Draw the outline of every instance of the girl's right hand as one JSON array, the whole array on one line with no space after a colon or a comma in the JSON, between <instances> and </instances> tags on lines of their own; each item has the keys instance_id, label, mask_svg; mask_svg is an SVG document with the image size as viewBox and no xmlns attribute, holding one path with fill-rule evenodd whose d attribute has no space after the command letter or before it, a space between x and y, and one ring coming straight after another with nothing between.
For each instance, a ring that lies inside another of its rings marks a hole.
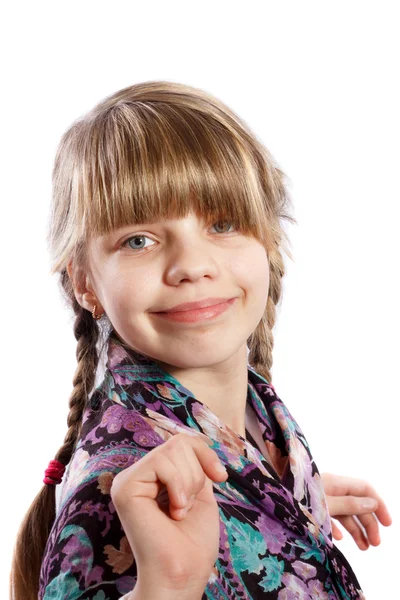
<instances>
[{"instance_id":1,"label":"girl's right hand","mask_svg":"<svg viewBox=\"0 0 400 600\"><path fill-rule=\"evenodd\" d=\"M155 587L170 590L189 590L188 598L201 597L219 553L219 511L213 492L212 481L225 482L228 476L216 453L199 437L179 433L173 436L166 442L152 450L137 462L115 476L111 489L111 497L134 555L137 566L138 580L146 586L153 581ZM222 466L222 471L217 470L218 465Z\"/></svg>"}]
</instances>

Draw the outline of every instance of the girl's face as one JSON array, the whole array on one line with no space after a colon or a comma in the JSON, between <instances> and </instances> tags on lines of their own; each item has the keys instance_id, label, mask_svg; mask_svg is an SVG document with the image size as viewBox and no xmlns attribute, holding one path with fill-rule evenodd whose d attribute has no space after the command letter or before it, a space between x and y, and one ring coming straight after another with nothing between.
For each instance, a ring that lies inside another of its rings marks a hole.
<instances>
[{"instance_id":1,"label":"girl's face","mask_svg":"<svg viewBox=\"0 0 400 600\"><path fill-rule=\"evenodd\" d=\"M97 303L97 314L105 311L115 330L130 347L158 361L180 368L206 367L223 363L235 356L246 356L246 341L258 324L265 310L269 286L269 268L266 250L260 242L237 231L228 223L206 223L191 212L187 217L124 227L91 240L88 250L88 272L86 278L86 293L80 296L82 304L90 310Z\"/></svg>"}]
</instances>

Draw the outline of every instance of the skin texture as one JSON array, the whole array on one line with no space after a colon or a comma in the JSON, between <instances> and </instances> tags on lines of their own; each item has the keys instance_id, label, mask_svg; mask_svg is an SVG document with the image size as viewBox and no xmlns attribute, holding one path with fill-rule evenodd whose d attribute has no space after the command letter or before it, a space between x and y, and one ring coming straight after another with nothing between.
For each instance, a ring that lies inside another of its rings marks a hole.
<instances>
[{"instance_id":1,"label":"skin texture","mask_svg":"<svg viewBox=\"0 0 400 600\"><path fill-rule=\"evenodd\" d=\"M91 311L95 304L97 314L105 313L122 339L131 347L152 358L176 378L236 432L245 437L245 410L247 390L247 340L263 315L267 300L269 283L269 265L265 248L255 239L233 229L229 224L208 223L189 212L188 217L128 226L90 240L85 268L69 263L68 271L73 281L76 298L83 307ZM380 543L378 522L385 526L392 524L386 505L371 485L364 481L330 474L322 474L330 514L351 534L361 550ZM210 298L236 299L227 310L218 316L187 323L162 318L152 313L166 310L178 304ZM343 536L337 524L332 520L333 536L339 541ZM369 508L364 506L366 497L375 501Z\"/></svg>"},{"instance_id":2,"label":"skin texture","mask_svg":"<svg viewBox=\"0 0 400 600\"><path fill-rule=\"evenodd\" d=\"M328 505L330 516L334 518L350 533L360 550L367 550L370 545L375 546L380 545L379 523L385 526L391 525L392 520L385 502L368 482L359 479L336 475L329 473L321 474ZM332 519L332 529L333 537L337 540L343 539L343 535L336 523Z\"/></svg>"}]
</instances>

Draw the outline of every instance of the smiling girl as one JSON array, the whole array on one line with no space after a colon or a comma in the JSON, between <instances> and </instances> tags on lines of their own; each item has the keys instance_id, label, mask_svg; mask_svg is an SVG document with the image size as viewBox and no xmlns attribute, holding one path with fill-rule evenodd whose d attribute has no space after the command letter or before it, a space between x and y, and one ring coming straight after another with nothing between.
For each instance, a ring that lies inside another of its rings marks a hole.
<instances>
[{"instance_id":1,"label":"smiling girl","mask_svg":"<svg viewBox=\"0 0 400 600\"><path fill-rule=\"evenodd\" d=\"M331 599L363 598L360 586L348 562L332 542L331 516L338 516L360 545L369 543L352 517L359 513L371 543L380 543L374 513L384 525L391 523L385 505L373 489L363 482L328 476L321 478L303 433L271 385L273 330L284 274L283 251L289 255L282 220L292 221L284 174L244 122L221 102L200 90L176 83L151 81L126 88L104 100L70 127L60 142L53 173L53 203L50 238L54 269L75 314L78 366L74 377L66 439L46 471L43 487L27 515L17 543L12 574L12 594L17 600L44 599L93 600L142 599ZM346 498L355 495L372 506L346 505ZM68 467L56 508L54 490Z\"/></svg>"}]
</instances>

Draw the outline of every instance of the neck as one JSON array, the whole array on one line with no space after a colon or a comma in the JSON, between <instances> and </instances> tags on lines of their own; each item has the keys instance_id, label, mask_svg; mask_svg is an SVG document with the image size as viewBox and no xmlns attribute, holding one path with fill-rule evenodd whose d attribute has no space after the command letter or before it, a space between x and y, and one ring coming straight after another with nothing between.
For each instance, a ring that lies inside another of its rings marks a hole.
<instances>
[{"instance_id":1,"label":"neck","mask_svg":"<svg viewBox=\"0 0 400 600\"><path fill-rule=\"evenodd\" d=\"M233 430L245 439L245 415L247 396L248 377L247 364L247 355L246 344L235 355L222 363L198 368L180 368L157 361L164 370L176 378L181 384L192 392L195 397L205 405L220 419Z\"/></svg>"}]
</instances>

